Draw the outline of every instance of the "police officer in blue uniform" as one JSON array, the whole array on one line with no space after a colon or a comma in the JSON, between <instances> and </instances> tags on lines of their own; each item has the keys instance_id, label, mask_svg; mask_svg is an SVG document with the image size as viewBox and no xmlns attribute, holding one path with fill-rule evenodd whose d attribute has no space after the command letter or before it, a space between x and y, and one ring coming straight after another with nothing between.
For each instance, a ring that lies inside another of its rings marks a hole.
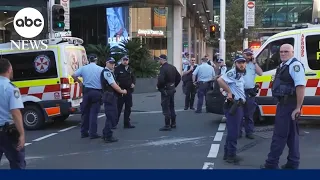
<instances>
[{"instance_id":1,"label":"police officer in blue uniform","mask_svg":"<svg viewBox=\"0 0 320 180\"><path fill-rule=\"evenodd\" d=\"M170 64L168 64L166 55L163 54L159 56L159 61L161 65L160 70L159 77L158 75L157 89L160 91L161 95L161 103L163 115L165 116L165 126L159 129L161 131L169 131L173 128L176 128L176 115L174 105L174 96L176 91L176 87L177 87L181 80L181 76L179 72L177 71L176 67Z\"/></svg>"},{"instance_id":2,"label":"police officer in blue uniform","mask_svg":"<svg viewBox=\"0 0 320 180\"><path fill-rule=\"evenodd\" d=\"M289 44L285 44L280 47L280 57L282 62L276 72L274 80L272 84L272 96L278 100L276 111L274 130L269 154L265 164L260 167L263 169L278 169L279 159L286 145L288 145L289 151L286 164L281 166L282 169L298 169L300 157L299 146L299 137L298 120L303 103L306 83L304 68L302 63L294 57L294 50L292 45Z\"/></svg>"},{"instance_id":3,"label":"police officer in blue uniform","mask_svg":"<svg viewBox=\"0 0 320 180\"><path fill-rule=\"evenodd\" d=\"M195 64L196 61L194 56L192 54L190 65L186 66L183 72L182 80L185 85L185 106L184 110L187 110L189 107L191 110L195 110L194 107L194 102L196 91L196 87L193 82L192 79L192 74L197 67L197 64Z\"/></svg>"},{"instance_id":4,"label":"police officer in blue uniform","mask_svg":"<svg viewBox=\"0 0 320 180\"><path fill-rule=\"evenodd\" d=\"M25 132L24 132L22 116L20 110L20 109L24 108L19 89L13 84L9 80L13 78L13 70L9 60L2 58L0 60L0 162L3 154L5 154L10 164L10 169L25 169L26 165L25 156L25 147L24 149L25 141Z\"/></svg>"},{"instance_id":5,"label":"police officer in blue uniform","mask_svg":"<svg viewBox=\"0 0 320 180\"><path fill-rule=\"evenodd\" d=\"M126 95L127 94L127 90L122 90L115 81L115 77L113 71L115 66L116 60L115 62L114 58L111 57L107 59L105 68L101 73L100 79L101 81L103 92L103 97L104 109L106 117L105 126L103 130L103 138L106 143L108 143L117 142L118 140L113 136L112 127L115 127L117 122L118 122L118 115L117 98L118 94L122 95Z\"/></svg>"},{"instance_id":6,"label":"police officer in blue uniform","mask_svg":"<svg viewBox=\"0 0 320 180\"><path fill-rule=\"evenodd\" d=\"M97 134L97 124L98 114L100 111L101 101L102 95L102 91L100 79L100 75L103 69L103 68L97 65L97 58L93 56L89 58L90 64L81 67L77 70L75 72L72 76L74 80L84 87L83 92L83 100L81 104L82 119L81 128L81 138L85 138L90 136L90 139L100 138L101 136ZM83 83L77 78L82 76L83 80Z\"/></svg>"},{"instance_id":7,"label":"police officer in blue uniform","mask_svg":"<svg viewBox=\"0 0 320 180\"><path fill-rule=\"evenodd\" d=\"M114 74L116 78L116 80L121 88L121 89L125 89L127 90L127 94L125 95L121 94L118 98L118 103L117 101L118 109L118 122L115 124L118 124L123 107L123 105L125 105L124 112L124 128L128 129L131 128L135 128L135 126L130 123L130 119L131 109L133 104L132 99L132 94L134 90L136 79L132 70L130 66L129 65L129 57L126 56L121 59L121 64L116 67L114 71Z\"/></svg>"},{"instance_id":8,"label":"police officer in blue uniform","mask_svg":"<svg viewBox=\"0 0 320 180\"><path fill-rule=\"evenodd\" d=\"M234 60L236 66L230 70L226 74L222 75L217 81L222 89L227 92L227 98L224 107L225 117L227 118L226 123L227 133L226 142L224 148L224 159L229 163L238 163L241 159L236 155L237 147L237 141L239 133L240 126L243 118L243 108L246 98L244 90L244 81L243 77L245 73L246 63L246 59L242 56L236 56Z\"/></svg>"},{"instance_id":9,"label":"police officer in blue uniform","mask_svg":"<svg viewBox=\"0 0 320 180\"><path fill-rule=\"evenodd\" d=\"M261 76L263 72L262 70L256 62L256 61L253 56L253 53L251 49L245 49L243 52L243 56L246 58L247 62L246 69L246 73L244 77L245 84L244 85L246 97L246 103L244 107L244 116L243 123L240 129L240 132L239 137L242 137L242 127L244 127L246 135L246 138L250 139L254 139L253 133L254 131L254 123L253 116L257 106L255 101L255 97L257 94L257 88L255 85L255 79L256 75L257 75Z\"/></svg>"},{"instance_id":10,"label":"police officer in blue uniform","mask_svg":"<svg viewBox=\"0 0 320 180\"><path fill-rule=\"evenodd\" d=\"M208 89L209 89L210 81L212 81L213 80L215 76L215 72L213 67L212 66L208 64L208 59L206 58L201 58L202 64L198 66L192 74L193 74L192 79L194 84L197 85L198 89L197 90L197 98L198 96L197 108L195 112L196 113L201 113L202 111L203 101Z\"/></svg>"}]
</instances>

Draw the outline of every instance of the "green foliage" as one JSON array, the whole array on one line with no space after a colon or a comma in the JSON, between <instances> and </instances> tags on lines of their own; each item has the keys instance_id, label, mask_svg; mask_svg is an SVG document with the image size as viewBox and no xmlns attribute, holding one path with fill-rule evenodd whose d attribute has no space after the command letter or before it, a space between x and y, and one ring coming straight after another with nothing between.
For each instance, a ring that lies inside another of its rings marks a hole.
<instances>
[{"instance_id":1,"label":"green foliage","mask_svg":"<svg viewBox=\"0 0 320 180\"><path fill-rule=\"evenodd\" d=\"M113 57L116 61L120 60L123 56L127 55L130 60L130 65L134 72L137 78L146 78L155 77L158 73L159 68L159 64L155 61L153 59L148 48L147 49L146 45L141 43L139 39L134 39L132 40L127 40L123 41L120 48L118 47L110 48L110 45L95 45L89 44L86 48L87 54L94 53L98 56L99 60L98 65L105 67L105 62L107 57Z\"/></svg>"},{"instance_id":2,"label":"green foliage","mask_svg":"<svg viewBox=\"0 0 320 180\"><path fill-rule=\"evenodd\" d=\"M226 18L226 30L225 34L226 40L226 49L227 53L230 53L242 50L243 45L243 41L242 34L240 34L240 29L243 28L244 16L244 1L242 0L231 0L227 7ZM255 25L255 27L251 28L250 26L249 31L249 41L252 39L257 39L258 29L263 25L261 24L263 15L262 12L262 0L257 0L255 1L256 5L255 14L256 14Z\"/></svg>"}]
</instances>

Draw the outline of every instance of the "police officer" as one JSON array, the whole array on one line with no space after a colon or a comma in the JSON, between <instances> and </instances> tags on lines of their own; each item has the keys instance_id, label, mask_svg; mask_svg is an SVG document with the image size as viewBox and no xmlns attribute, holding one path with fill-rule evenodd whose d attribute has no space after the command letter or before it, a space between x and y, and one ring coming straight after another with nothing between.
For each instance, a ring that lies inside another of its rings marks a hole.
<instances>
[{"instance_id":1,"label":"police officer","mask_svg":"<svg viewBox=\"0 0 320 180\"><path fill-rule=\"evenodd\" d=\"M244 107L244 118L243 123L240 129L240 132L239 137L242 137L242 127L244 127L246 135L246 138L250 139L254 139L253 133L254 131L254 124L253 115L256 109L256 106L255 97L257 93L257 89L255 85L255 79L256 75L257 75L261 76L263 72L262 70L256 62L255 58L253 57L253 53L251 49L245 49L243 52L243 56L245 57L247 62L246 69L246 73L244 77L245 83L244 85L246 97L246 103Z\"/></svg>"},{"instance_id":2,"label":"police officer","mask_svg":"<svg viewBox=\"0 0 320 180\"><path fill-rule=\"evenodd\" d=\"M159 61L161 65L160 69L160 73L158 77L157 88L161 93L161 101L162 111L165 117L165 126L159 129L161 131L170 131L172 127L173 128L176 128L176 115L174 105L174 95L176 91L175 87L177 87L181 80L181 75L173 65L167 63L167 56L163 54L159 56Z\"/></svg>"},{"instance_id":3,"label":"police officer","mask_svg":"<svg viewBox=\"0 0 320 180\"><path fill-rule=\"evenodd\" d=\"M283 169L298 169L300 157L299 146L299 134L298 123L297 121L299 117L303 103L306 83L304 68L301 62L294 58L294 50L292 45L288 44L285 44L280 47L280 56L282 63L276 72L272 87L272 96L277 98L278 102L276 112L274 131L271 144L270 152L265 163L261 168L272 169L277 169L278 167L279 159L287 143L289 151L286 164L280 167Z\"/></svg>"},{"instance_id":4,"label":"police officer","mask_svg":"<svg viewBox=\"0 0 320 180\"><path fill-rule=\"evenodd\" d=\"M131 125L130 120L131 108L133 103L132 102L132 93L134 89L133 88L135 87L136 79L133 73L131 68L129 66L129 58L126 56L121 59L121 64L116 67L114 73L116 78L116 82L118 82L120 87L120 88L128 90L126 95L122 95L122 93L118 98L118 103L117 101L118 109L118 121L119 121L123 106L124 105L125 105L124 114L124 128L135 128L135 126Z\"/></svg>"},{"instance_id":5,"label":"police officer","mask_svg":"<svg viewBox=\"0 0 320 180\"><path fill-rule=\"evenodd\" d=\"M225 74L221 76L218 80L220 86L223 90L227 92L227 99L224 105L224 109L226 120L227 133L226 142L224 148L224 159L229 163L238 163L241 159L236 155L237 147L237 143L238 135L243 116L243 106L245 102L246 97L244 91L244 81L243 77L245 73L246 63L246 59L242 56L236 56L234 60L236 66L230 70Z\"/></svg>"},{"instance_id":6,"label":"police officer","mask_svg":"<svg viewBox=\"0 0 320 180\"><path fill-rule=\"evenodd\" d=\"M94 56L89 58L90 64L81 67L77 70L75 72L72 76L74 80L84 87L83 92L83 100L81 104L82 117L81 130L81 138L85 138L90 136L90 139L95 139L101 137L101 136L97 134L97 117L100 110L101 103L102 91L100 79L100 75L103 69L103 68L97 65L98 58ZM83 83L77 78L82 76L83 80Z\"/></svg>"},{"instance_id":7,"label":"police officer","mask_svg":"<svg viewBox=\"0 0 320 180\"><path fill-rule=\"evenodd\" d=\"M192 79L193 79L193 83L198 86L197 93L198 100L197 104L197 108L195 112L196 113L201 113L202 111L202 109L204 98L206 94L210 84L208 83L214 79L215 73L214 68L207 63L208 59L206 58L201 58L202 64L198 66L192 74L193 74Z\"/></svg>"},{"instance_id":8,"label":"police officer","mask_svg":"<svg viewBox=\"0 0 320 180\"><path fill-rule=\"evenodd\" d=\"M196 61L194 56L192 56L191 59L191 65L188 65L184 70L183 74L182 79L185 84L186 88L185 105L184 111L185 110L186 110L190 107L191 110L194 110L194 100L196 92L196 87L193 83L192 78L192 74L196 68L197 66L197 64L195 64Z\"/></svg>"},{"instance_id":9,"label":"police officer","mask_svg":"<svg viewBox=\"0 0 320 180\"><path fill-rule=\"evenodd\" d=\"M4 152L10 164L10 169L25 169L26 165L25 158L25 150L24 146L25 142L25 132L24 132L22 116L20 110L20 109L24 108L19 89L13 84L9 80L13 78L13 70L9 60L2 58L0 60L0 162Z\"/></svg>"},{"instance_id":10,"label":"police officer","mask_svg":"<svg viewBox=\"0 0 320 180\"><path fill-rule=\"evenodd\" d=\"M105 126L103 130L103 138L106 143L110 143L119 141L114 136L113 138L113 133L111 129L113 127L115 127L118 120L117 94L125 95L127 94L127 90L122 90L115 81L114 73L112 72L114 69L116 61L111 57L107 59L105 68L101 73L101 81L103 92L103 100L105 113L106 117Z\"/></svg>"}]
</instances>

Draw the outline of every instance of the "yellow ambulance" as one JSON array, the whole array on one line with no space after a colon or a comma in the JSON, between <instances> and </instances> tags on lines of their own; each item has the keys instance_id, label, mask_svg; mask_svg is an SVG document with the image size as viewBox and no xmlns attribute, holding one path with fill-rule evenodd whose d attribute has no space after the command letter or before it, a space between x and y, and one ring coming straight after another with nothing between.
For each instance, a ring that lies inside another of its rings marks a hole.
<instances>
[{"instance_id":1,"label":"yellow ambulance","mask_svg":"<svg viewBox=\"0 0 320 180\"><path fill-rule=\"evenodd\" d=\"M11 62L14 72L12 81L20 90L24 106L22 113L24 125L27 130L35 130L40 129L44 126L45 122L51 119L57 121L63 121L67 119L69 115L79 110L80 104L82 101L82 88L79 84L74 82L71 76L78 68L88 63L86 52L82 45L83 41L82 39L71 37L64 37L62 38L56 38L45 40L47 45L45 50L36 50L32 49L28 50L21 50L9 43L0 44L0 49L1 57L7 59Z\"/></svg>"},{"instance_id":2,"label":"yellow ambulance","mask_svg":"<svg viewBox=\"0 0 320 180\"><path fill-rule=\"evenodd\" d=\"M302 117L320 117L320 85L319 81L320 77L320 26L316 27L291 30L279 33L272 36L256 51L254 57L256 58L257 62L263 71L263 76L257 76L255 80L259 85L259 91L256 100L258 107L254 117L255 121L262 121L270 117L274 117L276 112L276 102L274 98L272 98L271 87L274 76L277 68L281 63L279 49L282 44L290 44L294 46L294 56L303 63L305 70L305 77L307 81L306 87L304 104L301 113Z\"/></svg>"}]
</instances>

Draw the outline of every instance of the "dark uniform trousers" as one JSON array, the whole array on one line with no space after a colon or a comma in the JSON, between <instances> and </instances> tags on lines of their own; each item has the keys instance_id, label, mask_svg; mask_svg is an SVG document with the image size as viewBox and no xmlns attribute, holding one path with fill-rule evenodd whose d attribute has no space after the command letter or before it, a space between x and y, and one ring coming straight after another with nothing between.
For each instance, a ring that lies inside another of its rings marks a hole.
<instances>
[{"instance_id":1,"label":"dark uniform trousers","mask_svg":"<svg viewBox=\"0 0 320 180\"><path fill-rule=\"evenodd\" d=\"M83 101L81 104L82 117L81 132L83 134L87 134L89 130L89 134L91 137L97 135L97 118L98 114L100 111L101 101L102 91L98 89L86 88L85 89L83 95Z\"/></svg>"},{"instance_id":2,"label":"dark uniform trousers","mask_svg":"<svg viewBox=\"0 0 320 180\"><path fill-rule=\"evenodd\" d=\"M113 136L113 133L111 129L113 127L115 127L118 121L118 114L117 101L117 97L114 92L104 92L103 99L104 105L104 109L106 117L105 126L103 130L103 135L105 138L109 138Z\"/></svg>"},{"instance_id":3,"label":"dark uniform trousers","mask_svg":"<svg viewBox=\"0 0 320 180\"><path fill-rule=\"evenodd\" d=\"M175 89L171 89L169 90L165 90L161 92L161 103L163 115L165 116L165 124L166 126L175 125L176 123L176 117L174 103L174 96L176 91Z\"/></svg>"},{"instance_id":4,"label":"dark uniform trousers","mask_svg":"<svg viewBox=\"0 0 320 180\"><path fill-rule=\"evenodd\" d=\"M292 120L291 114L295 110L296 106L296 98L293 99L286 103L281 101L277 104L276 115L275 119L274 132L271 143L270 152L266 161L266 166L273 168L277 168L279 161L280 156L281 156L286 145L287 145L289 149L289 153L287 158L288 162L287 165L293 168L298 168L299 164L300 155L299 148L299 129L297 121Z\"/></svg>"},{"instance_id":5,"label":"dark uniform trousers","mask_svg":"<svg viewBox=\"0 0 320 180\"><path fill-rule=\"evenodd\" d=\"M255 99L255 96L251 96L249 92L251 91L255 91L252 89L247 89L245 90L246 98L246 102L244 108L244 118L241 125L240 130L240 137L242 134L242 126L243 128L244 126L246 135L252 135L254 130L254 123L253 116L257 106Z\"/></svg>"},{"instance_id":6,"label":"dark uniform trousers","mask_svg":"<svg viewBox=\"0 0 320 180\"><path fill-rule=\"evenodd\" d=\"M124 125L130 125L130 117L132 105L133 105L132 100L132 94L131 90L127 90L127 94L125 95L119 95L118 98L118 103L117 101L118 109L118 118L116 124L116 126L119 122L120 117L122 109L123 109L123 105L125 105L124 114Z\"/></svg>"},{"instance_id":7,"label":"dark uniform trousers","mask_svg":"<svg viewBox=\"0 0 320 180\"><path fill-rule=\"evenodd\" d=\"M187 81L186 83L185 81L186 90L185 95L186 93L185 102L185 108L190 108L188 107L193 108L194 106L194 101L196 93L196 88L192 81Z\"/></svg>"},{"instance_id":8,"label":"dark uniform trousers","mask_svg":"<svg viewBox=\"0 0 320 180\"><path fill-rule=\"evenodd\" d=\"M10 164L10 168L13 169L25 169L26 167L25 154L25 150L24 148L19 151L16 150L16 144L11 141L7 134L3 131L2 127L0 127L0 162L2 158L2 155L5 154L5 155L8 160Z\"/></svg>"},{"instance_id":9,"label":"dark uniform trousers","mask_svg":"<svg viewBox=\"0 0 320 180\"><path fill-rule=\"evenodd\" d=\"M242 121L244 113L243 112L243 105L240 106L236 109L235 114L231 115L229 111L230 111L231 107L224 105L225 107L224 106L225 117L227 118L226 122L226 126L227 132L226 141L224 147L224 155L230 157L235 157L236 155L237 147L237 143L238 135Z\"/></svg>"},{"instance_id":10,"label":"dark uniform trousers","mask_svg":"<svg viewBox=\"0 0 320 180\"><path fill-rule=\"evenodd\" d=\"M205 98L206 95L209 87L209 83L207 82L200 81L199 83L198 81L198 85L197 96L198 96L197 109L196 111L198 112L202 112L202 108Z\"/></svg>"}]
</instances>

